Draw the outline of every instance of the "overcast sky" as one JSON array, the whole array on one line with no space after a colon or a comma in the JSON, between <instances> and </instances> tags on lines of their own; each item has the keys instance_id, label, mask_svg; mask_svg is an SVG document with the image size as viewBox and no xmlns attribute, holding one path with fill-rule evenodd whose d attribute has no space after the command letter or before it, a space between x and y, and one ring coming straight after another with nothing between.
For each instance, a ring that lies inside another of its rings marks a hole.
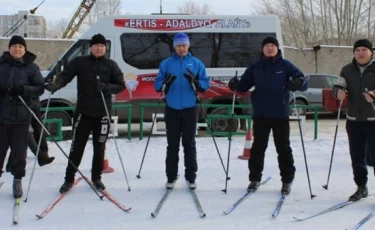
<instances>
[{"instance_id":1,"label":"overcast sky","mask_svg":"<svg viewBox=\"0 0 375 230\"><path fill-rule=\"evenodd\" d=\"M78 7L81 0L47 0L37 9L36 15L43 16L48 20L56 20L63 18L70 20L73 14ZM195 0L196 3L203 4L207 3L211 5L215 14L220 15L246 15L254 12L250 3L250 0L234 0L230 1L226 0ZM132 14L144 14L159 13L160 9L160 0L122 0L122 13L128 12ZM20 10L29 10L37 6L43 0L0 0L0 15L8 15L15 14ZM162 0L163 10L164 13L174 13L178 12L178 7L184 5L188 0Z\"/></svg>"}]
</instances>

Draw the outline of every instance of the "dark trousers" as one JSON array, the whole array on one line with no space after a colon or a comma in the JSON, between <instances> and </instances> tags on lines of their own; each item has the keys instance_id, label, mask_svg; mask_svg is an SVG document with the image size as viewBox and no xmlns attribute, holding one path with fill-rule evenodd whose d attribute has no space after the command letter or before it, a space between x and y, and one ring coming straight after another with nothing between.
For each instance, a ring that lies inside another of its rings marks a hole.
<instances>
[{"instance_id":1,"label":"dark trousers","mask_svg":"<svg viewBox=\"0 0 375 230\"><path fill-rule=\"evenodd\" d=\"M347 120L346 125L346 129L348 137L349 143L350 154L352 163L352 167L354 176L354 180L357 185L363 185L367 183L367 177L368 173L366 163L366 146L367 148L367 153L370 154L372 159L375 159L375 122L363 122L353 121Z\"/></svg>"},{"instance_id":2,"label":"dark trousers","mask_svg":"<svg viewBox=\"0 0 375 230\"><path fill-rule=\"evenodd\" d=\"M274 141L278 155L278 160L280 172L281 180L284 183L290 183L293 181L295 172L294 159L293 160L292 150L290 146L290 127L288 118L259 118L253 117L253 144L251 150L251 156L248 162L249 172L249 181L261 181L262 176L262 172L264 168L264 164L265 152L267 148L268 144L269 136L272 129Z\"/></svg>"},{"instance_id":3,"label":"dark trousers","mask_svg":"<svg viewBox=\"0 0 375 230\"><path fill-rule=\"evenodd\" d=\"M12 125L8 124L0 124L0 177L3 172L2 169L4 165L5 158L8 150L10 147L12 155L10 163L10 172L16 179L20 179L25 176L26 170L26 161L28 142L29 124L16 124Z\"/></svg>"},{"instance_id":4,"label":"dark trousers","mask_svg":"<svg viewBox=\"0 0 375 230\"><path fill-rule=\"evenodd\" d=\"M78 168L81 162L87 141L91 132L93 136L92 138L94 151L92 163L91 179L94 180L101 179L104 158L105 144L110 130L109 125L110 125L109 120L105 117L101 118L93 117L86 116L81 114L77 114L74 119L74 123L72 141L69 157L76 167ZM74 182L75 173L77 172L72 165L68 163L66 174L65 181L70 182Z\"/></svg>"},{"instance_id":5,"label":"dark trousers","mask_svg":"<svg viewBox=\"0 0 375 230\"><path fill-rule=\"evenodd\" d=\"M32 116L31 125L33 132L28 132L28 146L31 151L35 156L37 154L37 150L40 138L42 139L41 140L39 156L48 154L48 145L46 139L46 133L44 130L42 137L40 137L41 132L42 128L38 121L33 117ZM42 118L40 110L40 105L39 103L37 104L35 103L30 107L40 121L42 121ZM10 170L11 159L12 157L12 151L9 156L7 166L6 165L7 171Z\"/></svg>"},{"instance_id":6,"label":"dark trousers","mask_svg":"<svg viewBox=\"0 0 375 230\"><path fill-rule=\"evenodd\" d=\"M184 149L185 177L185 179L191 183L194 183L196 178L196 173L198 169L197 162L195 137L197 121L197 112L196 107L193 107L180 110L176 110L170 107L166 106L165 111L165 120L167 132L167 140L168 144L167 148L166 165L166 173L168 182L172 182L176 179L178 172L179 153L180 141L182 135L182 145Z\"/></svg>"}]
</instances>

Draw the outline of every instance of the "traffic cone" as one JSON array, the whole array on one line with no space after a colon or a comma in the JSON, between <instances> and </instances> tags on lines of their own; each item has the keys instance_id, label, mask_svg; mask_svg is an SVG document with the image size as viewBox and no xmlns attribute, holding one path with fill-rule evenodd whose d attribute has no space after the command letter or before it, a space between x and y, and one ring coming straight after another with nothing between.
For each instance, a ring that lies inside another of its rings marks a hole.
<instances>
[{"instance_id":1,"label":"traffic cone","mask_svg":"<svg viewBox=\"0 0 375 230\"><path fill-rule=\"evenodd\" d=\"M245 144L244 146L243 155L239 155L238 157L239 159L248 160L250 159L251 151L251 146L252 134L251 130L248 130L246 136Z\"/></svg>"},{"instance_id":2,"label":"traffic cone","mask_svg":"<svg viewBox=\"0 0 375 230\"><path fill-rule=\"evenodd\" d=\"M102 173L113 173L114 171L115 170L111 167L110 167L106 152L104 152L104 158L103 165L103 169Z\"/></svg>"}]
</instances>

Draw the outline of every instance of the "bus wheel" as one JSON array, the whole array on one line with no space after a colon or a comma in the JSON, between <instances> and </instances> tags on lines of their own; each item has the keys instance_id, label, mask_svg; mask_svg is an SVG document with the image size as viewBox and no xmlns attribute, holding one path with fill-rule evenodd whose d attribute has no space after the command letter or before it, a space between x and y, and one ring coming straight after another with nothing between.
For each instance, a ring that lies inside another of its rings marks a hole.
<instances>
[{"instance_id":1,"label":"bus wheel","mask_svg":"<svg viewBox=\"0 0 375 230\"><path fill-rule=\"evenodd\" d=\"M230 118L213 118L212 120L211 127L212 125L211 130L214 132L236 132L238 129L239 124L239 120L234 118L232 122ZM216 108L209 114L212 115L228 115L228 109L226 108Z\"/></svg>"}]
</instances>

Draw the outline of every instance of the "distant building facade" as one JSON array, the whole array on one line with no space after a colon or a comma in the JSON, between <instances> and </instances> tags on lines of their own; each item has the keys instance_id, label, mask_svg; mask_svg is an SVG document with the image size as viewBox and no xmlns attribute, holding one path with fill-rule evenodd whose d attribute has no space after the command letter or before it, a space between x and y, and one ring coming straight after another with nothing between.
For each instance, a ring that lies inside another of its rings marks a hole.
<instances>
[{"instance_id":1,"label":"distant building facade","mask_svg":"<svg viewBox=\"0 0 375 230\"><path fill-rule=\"evenodd\" d=\"M10 15L0 15L0 37L8 37L14 35L19 35L24 37L35 38L46 38L46 19L42 16L30 15L28 11L19 11L18 14ZM25 21L26 16L27 20Z\"/></svg>"}]
</instances>

